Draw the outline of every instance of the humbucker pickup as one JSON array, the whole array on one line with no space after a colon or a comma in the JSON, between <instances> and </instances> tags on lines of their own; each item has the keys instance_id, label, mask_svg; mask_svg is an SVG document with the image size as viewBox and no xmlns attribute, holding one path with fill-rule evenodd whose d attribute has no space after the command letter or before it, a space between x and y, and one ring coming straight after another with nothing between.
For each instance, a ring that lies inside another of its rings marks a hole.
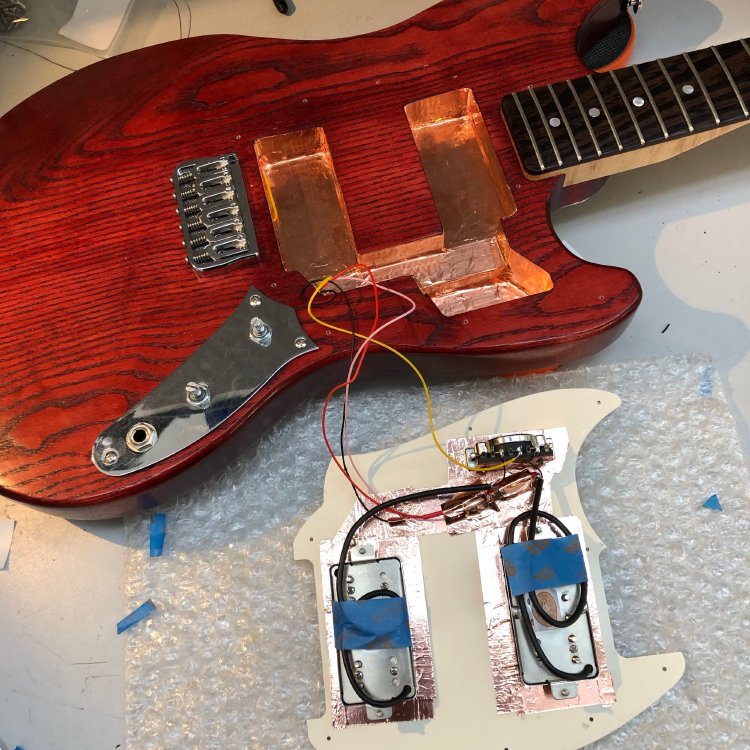
<instances>
[{"instance_id":1,"label":"humbucker pickup","mask_svg":"<svg viewBox=\"0 0 750 750\"><path fill-rule=\"evenodd\" d=\"M177 166L171 180L175 188L174 197L177 203L177 212L180 217L188 263L194 268L202 271L248 257L258 259L259 252L238 158L235 154L189 161Z\"/></svg>"}]
</instances>

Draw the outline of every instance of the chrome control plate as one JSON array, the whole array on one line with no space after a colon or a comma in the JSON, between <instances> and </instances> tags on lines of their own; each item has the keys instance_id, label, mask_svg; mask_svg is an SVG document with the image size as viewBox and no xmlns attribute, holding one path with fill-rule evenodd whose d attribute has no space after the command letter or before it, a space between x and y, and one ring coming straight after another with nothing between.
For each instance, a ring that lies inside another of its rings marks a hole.
<instances>
[{"instance_id":1,"label":"chrome control plate","mask_svg":"<svg viewBox=\"0 0 750 750\"><path fill-rule=\"evenodd\" d=\"M259 389L292 360L319 349L299 325L294 309L267 297L252 287L240 305L217 331L172 373L129 411L100 434L92 448L92 461L99 470L110 476L120 476L150 467L188 447L220 425L257 393Z\"/></svg>"}]
</instances>

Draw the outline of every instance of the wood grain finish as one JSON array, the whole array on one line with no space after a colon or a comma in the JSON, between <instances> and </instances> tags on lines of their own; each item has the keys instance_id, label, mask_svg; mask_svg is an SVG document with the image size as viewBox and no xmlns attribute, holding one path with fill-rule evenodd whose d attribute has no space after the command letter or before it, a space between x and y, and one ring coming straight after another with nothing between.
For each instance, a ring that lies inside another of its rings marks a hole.
<instances>
[{"instance_id":1,"label":"wood grain finish","mask_svg":"<svg viewBox=\"0 0 750 750\"><path fill-rule=\"evenodd\" d=\"M298 42L219 36L182 40L119 56L90 66L41 91L0 119L3 168L0 174L1 265L0 493L54 511L102 517L137 507L137 498L211 469L210 453L229 442L240 446L299 397L321 390L333 378L329 367L349 354L349 339L321 330L306 314L307 281L282 269L253 147L257 138L314 127L324 127L360 254L408 242L440 231L438 217L404 112L408 103L465 86L473 91L520 211L502 223L511 247L552 275L553 290L463 315L444 318L408 277L390 283L416 300L416 313L388 331L387 340L420 355L440 373L476 371L484 366L499 374L545 369L598 349L616 336L641 299L639 285L628 271L581 262L561 245L548 219L548 203L557 181L529 182L523 175L500 114L500 99L509 92L585 73L575 54L576 31L594 4L591 0L449 0L398 26L363 37L320 42ZM148 470L115 479L104 476L90 462L91 445L100 431L130 408L198 347L229 316L251 284L279 301L297 308L301 323L321 349L288 365L242 411L189 450ZM186 266L168 176L180 161L233 151L239 154L261 252L260 264L240 263L200 275ZM372 319L371 294L362 289L351 296L362 328ZM348 322L346 306L336 302L320 312L340 324ZM388 298L382 314L392 316L400 306ZM478 363L467 370L468 355Z\"/></svg>"}]
</instances>

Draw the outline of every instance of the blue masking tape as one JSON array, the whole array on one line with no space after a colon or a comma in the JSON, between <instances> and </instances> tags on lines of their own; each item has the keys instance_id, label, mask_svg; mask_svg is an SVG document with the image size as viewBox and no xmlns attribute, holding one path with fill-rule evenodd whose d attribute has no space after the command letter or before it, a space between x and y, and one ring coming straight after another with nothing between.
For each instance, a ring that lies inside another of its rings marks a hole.
<instances>
[{"instance_id":1,"label":"blue masking tape","mask_svg":"<svg viewBox=\"0 0 750 750\"><path fill-rule=\"evenodd\" d=\"M703 507L714 510L722 511L723 509L720 502L718 496L715 494L713 494L703 503Z\"/></svg>"},{"instance_id":2,"label":"blue masking tape","mask_svg":"<svg viewBox=\"0 0 750 750\"><path fill-rule=\"evenodd\" d=\"M502 547L503 564L512 596L518 596L541 589L581 583L587 580L585 564L578 535L567 536L516 543Z\"/></svg>"},{"instance_id":3,"label":"blue masking tape","mask_svg":"<svg viewBox=\"0 0 750 750\"><path fill-rule=\"evenodd\" d=\"M165 536L166 522L166 514L155 514L151 516L150 531L150 557L162 557Z\"/></svg>"},{"instance_id":4,"label":"blue masking tape","mask_svg":"<svg viewBox=\"0 0 750 750\"><path fill-rule=\"evenodd\" d=\"M145 618L154 612L156 608L153 602L149 599L136 609L120 621L117 624L117 633L120 634Z\"/></svg>"},{"instance_id":5,"label":"blue masking tape","mask_svg":"<svg viewBox=\"0 0 750 750\"><path fill-rule=\"evenodd\" d=\"M362 601L333 601L333 613L335 645L338 650L353 650L362 649L366 650L408 648L412 646L406 601L403 597L380 597Z\"/></svg>"}]
</instances>

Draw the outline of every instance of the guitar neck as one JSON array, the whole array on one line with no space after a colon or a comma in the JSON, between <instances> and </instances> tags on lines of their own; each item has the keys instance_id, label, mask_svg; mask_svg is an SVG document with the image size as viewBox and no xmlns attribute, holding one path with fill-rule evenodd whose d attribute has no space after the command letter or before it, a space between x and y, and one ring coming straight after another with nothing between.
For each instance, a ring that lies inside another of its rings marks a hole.
<instances>
[{"instance_id":1,"label":"guitar neck","mask_svg":"<svg viewBox=\"0 0 750 750\"><path fill-rule=\"evenodd\" d=\"M573 170L583 164L647 149L692 136L696 138L750 120L750 45L746 39L608 72L604 72L513 93L503 98L502 109L523 168L530 177L537 177Z\"/></svg>"}]
</instances>

